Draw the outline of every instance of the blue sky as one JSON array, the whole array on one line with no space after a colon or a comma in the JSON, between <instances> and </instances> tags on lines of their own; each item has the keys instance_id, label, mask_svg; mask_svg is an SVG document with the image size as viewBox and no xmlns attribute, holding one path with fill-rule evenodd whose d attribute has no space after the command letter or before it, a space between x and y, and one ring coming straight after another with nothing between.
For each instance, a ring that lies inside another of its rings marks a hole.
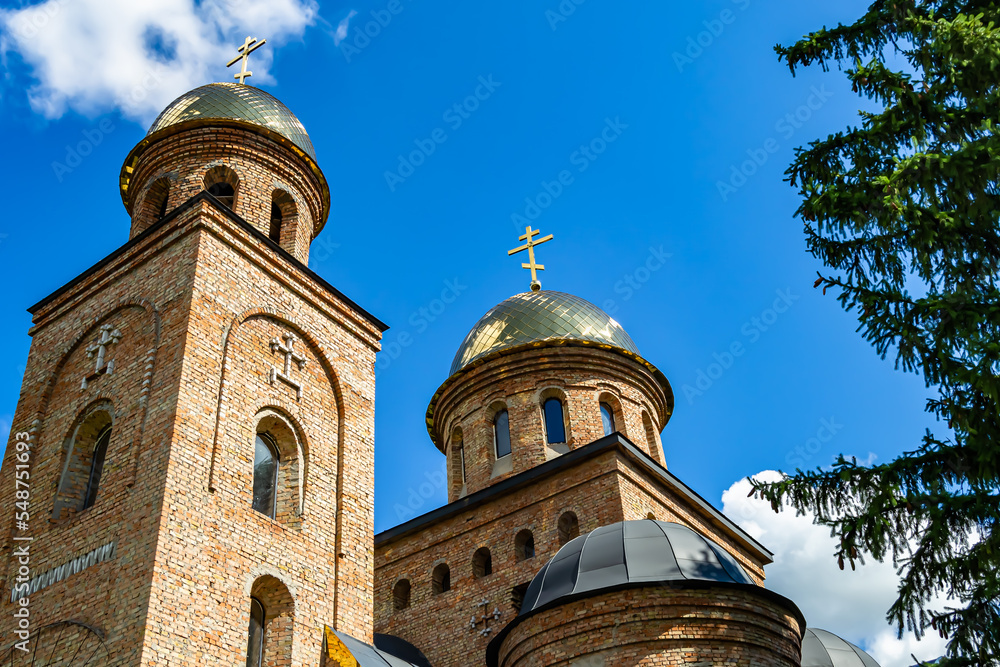
<instances>
[{"instance_id":1,"label":"blue sky","mask_svg":"<svg viewBox=\"0 0 1000 667\"><path fill-rule=\"evenodd\" d=\"M390 326L379 363L376 428L376 530L382 530L446 502L444 486L415 503L425 476L444 469L444 460L427 438L422 416L466 332L489 307L529 286L519 258L508 258L526 219L556 240L539 248L544 288L571 292L607 308L673 384L677 409L662 435L668 467L702 495L721 507L723 491L758 471L829 464L838 452L884 461L917 444L924 428L934 425L922 408L930 393L918 377L894 371L855 331L857 320L812 286L819 263L806 253L801 221L792 217L799 198L782 177L796 147L856 122L860 101L839 72L803 71L794 79L772 50L809 30L858 17L868 4L743 0L613 5L601 0L512 3L432 3L421 0L374 0L355 4L245 1L249 26L235 22L230 0L203 3L199 13L183 0L157 0L101 30L75 30L68 6L53 0L28 10L6 3L0 132L7 157L0 166L9 197L0 227L0 274L7 288L0 334L0 418L8 429L29 347L27 308L126 241L129 223L117 192L118 169L160 107L192 87L233 76L223 66L246 33L269 40L255 55L253 83L273 93L296 113L309 131L332 192L331 220L313 245L311 268ZM196 37L182 36L184 23L208 20ZM442 311L435 302L446 288L459 293ZM874 638L859 631L852 640L872 644ZM174 5L169 21L153 11ZM78 162L69 152L85 145Z\"/></svg>"}]
</instances>

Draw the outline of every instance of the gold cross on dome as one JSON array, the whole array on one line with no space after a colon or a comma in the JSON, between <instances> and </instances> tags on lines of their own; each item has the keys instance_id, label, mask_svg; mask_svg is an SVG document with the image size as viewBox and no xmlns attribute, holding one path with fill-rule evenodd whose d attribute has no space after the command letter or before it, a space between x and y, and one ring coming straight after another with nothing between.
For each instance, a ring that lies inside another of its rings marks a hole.
<instances>
[{"instance_id":1,"label":"gold cross on dome","mask_svg":"<svg viewBox=\"0 0 1000 667\"><path fill-rule=\"evenodd\" d=\"M238 51L241 55L231 60L227 65L228 68L242 59L241 71L235 74L234 78L239 80L239 84L245 84L245 78L252 76L252 71L246 70L249 55L258 48L262 46L266 43L266 39L258 41L254 38L247 36L243 45L239 47Z\"/></svg>"},{"instance_id":2,"label":"gold cross on dome","mask_svg":"<svg viewBox=\"0 0 1000 667\"><path fill-rule=\"evenodd\" d=\"M544 265L535 263L534 247L551 240L555 237L551 234L535 241L534 236L541 232L538 230L532 230L530 224L526 229L526 233L520 236L519 240L527 242L519 247L508 251L509 256L523 251L528 250L529 263L522 263L522 269L530 269L531 273L531 291L541 291L541 284L537 277L537 271L545 270Z\"/></svg>"}]
</instances>

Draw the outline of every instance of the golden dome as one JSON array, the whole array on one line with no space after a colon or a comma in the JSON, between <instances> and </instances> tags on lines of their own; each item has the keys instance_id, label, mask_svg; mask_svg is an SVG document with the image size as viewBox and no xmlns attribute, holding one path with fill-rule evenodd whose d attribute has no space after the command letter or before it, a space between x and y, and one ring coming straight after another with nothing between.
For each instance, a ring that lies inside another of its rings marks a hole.
<instances>
[{"instance_id":1,"label":"golden dome","mask_svg":"<svg viewBox=\"0 0 1000 667\"><path fill-rule=\"evenodd\" d=\"M302 123L282 102L263 90L244 84L221 82L201 86L182 95L165 108L153 123L146 136L150 136L169 127L190 121L217 120L227 120L248 123L273 132L289 140L316 162L316 155L313 145Z\"/></svg>"},{"instance_id":2,"label":"golden dome","mask_svg":"<svg viewBox=\"0 0 1000 667\"><path fill-rule=\"evenodd\" d=\"M571 294L551 291L538 291L518 294L500 303L487 312L471 330L457 351L449 373L452 375L476 360L501 350L534 343L542 344L548 341L583 341L612 347L639 356L636 346L622 326L598 307L583 299Z\"/></svg>"}]
</instances>

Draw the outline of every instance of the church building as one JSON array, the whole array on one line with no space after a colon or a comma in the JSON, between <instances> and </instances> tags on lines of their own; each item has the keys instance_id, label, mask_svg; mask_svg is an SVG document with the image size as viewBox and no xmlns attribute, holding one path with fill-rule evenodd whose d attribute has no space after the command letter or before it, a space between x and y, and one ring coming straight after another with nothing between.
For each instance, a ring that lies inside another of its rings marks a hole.
<instances>
[{"instance_id":1,"label":"church building","mask_svg":"<svg viewBox=\"0 0 1000 667\"><path fill-rule=\"evenodd\" d=\"M765 588L765 569L774 555L667 469L662 435L675 405L670 382L614 319L578 295L542 290L535 273L538 232L529 227L521 238L533 279L530 290L490 307L466 335L425 412L429 440L448 461L448 504L374 535L375 360L386 325L307 267L310 247L330 215L330 188L306 130L291 111L267 92L245 84L248 37L239 82L202 85L171 102L125 159L118 184L130 227L126 243L32 307L32 344L0 476L0 608L0 664L16 666L479 667L633 666L878 667L868 654L832 634L809 627L794 602Z\"/></svg>"}]
</instances>

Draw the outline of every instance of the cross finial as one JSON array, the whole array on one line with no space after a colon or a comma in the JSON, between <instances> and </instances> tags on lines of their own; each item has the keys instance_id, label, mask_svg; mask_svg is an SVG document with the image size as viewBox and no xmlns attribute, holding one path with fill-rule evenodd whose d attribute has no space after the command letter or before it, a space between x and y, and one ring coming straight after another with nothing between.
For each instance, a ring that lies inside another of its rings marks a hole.
<instances>
[{"instance_id":1,"label":"cross finial","mask_svg":"<svg viewBox=\"0 0 1000 667\"><path fill-rule=\"evenodd\" d=\"M239 80L240 85L245 83L245 78L252 76L252 71L247 70L248 57L252 52L266 43L266 39L258 41L254 38L247 36L244 43L239 47L238 51L241 55L231 60L227 65L228 68L242 59L241 71L235 74L234 78Z\"/></svg>"},{"instance_id":2,"label":"cross finial","mask_svg":"<svg viewBox=\"0 0 1000 667\"><path fill-rule=\"evenodd\" d=\"M530 224L526 229L526 233L520 236L519 240L526 241L525 245L519 247L508 251L509 256L528 249L529 263L522 263L522 269L530 269L531 273L531 291L541 291L541 284L537 277L537 272L545 269L544 265L535 263L534 247L551 240L555 237L551 234L535 241L534 236L541 232L538 230L532 230Z\"/></svg>"}]
</instances>

